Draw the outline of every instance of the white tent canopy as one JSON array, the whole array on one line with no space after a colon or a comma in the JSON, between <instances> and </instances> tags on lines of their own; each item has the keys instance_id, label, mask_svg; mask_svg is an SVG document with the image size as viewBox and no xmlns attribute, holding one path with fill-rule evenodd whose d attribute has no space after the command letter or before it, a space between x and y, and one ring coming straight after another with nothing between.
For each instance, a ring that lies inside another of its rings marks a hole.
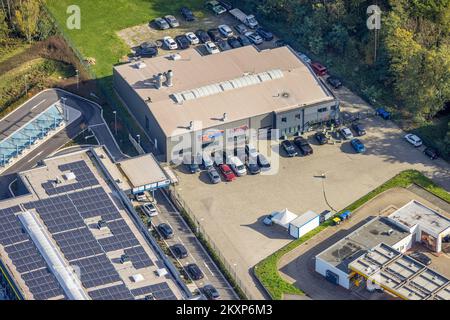
<instances>
[{"instance_id":1,"label":"white tent canopy","mask_svg":"<svg viewBox=\"0 0 450 320\"><path fill-rule=\"evenodd\" d=\"M281 226L287 229L289 228L289 223L298 217L297 215L291 212L287 209L284 210L279 212L272 218L272 222Z\"/></svg>"}]
</instances>

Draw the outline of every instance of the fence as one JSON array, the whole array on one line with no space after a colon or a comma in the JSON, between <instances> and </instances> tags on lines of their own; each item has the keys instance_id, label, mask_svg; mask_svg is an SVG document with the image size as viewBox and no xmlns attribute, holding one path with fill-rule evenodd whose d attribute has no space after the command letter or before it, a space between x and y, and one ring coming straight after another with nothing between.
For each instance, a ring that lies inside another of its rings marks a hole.
<instances>
[{"instance_id":1,"label":"fence","mask_svg":"<svg viewBox=\"0 0 450 320\"><path fill-rule=\"evenodd\" d=\"M219 263L219 268L224 269L224 274L230 282L234 283L236 291L241 291L241 295L248 299L253 300L255 299L246 285L238 276L235 264L229 262L221 253L220 249L209 235L202 225L197 219L188 205L182 198L180 194L172 187L168 191L168 193L171 199L177 207L186 217L188 221L187 222L193 229L193 231L198 238L204 240L210 248L210 253Z\"/></svg>"}]
</instances>

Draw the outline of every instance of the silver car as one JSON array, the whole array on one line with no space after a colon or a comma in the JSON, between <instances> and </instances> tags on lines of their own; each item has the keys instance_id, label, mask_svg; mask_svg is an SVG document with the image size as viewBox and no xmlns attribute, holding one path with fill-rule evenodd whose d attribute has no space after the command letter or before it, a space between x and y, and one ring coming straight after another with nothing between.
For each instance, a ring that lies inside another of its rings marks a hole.
<instances>
[{"instance_id":1,"label":"silver car","mask_svg":"<svg viewBox=\"0 0 450 320\"><path fill-rule=\"evenodd\" d=\"M179 23L176 18L172 15L166 15L164 18L170 26L170 27L174 28L179 27L180 24Z\"/></svg>"},{"instance_id":2,"label":"silver car","mask_svg":"<svg viewBox=\"0 0 450 320\"><path fill-rule=\"evenodd\" d=\"M221 181L220 175L219 174L215 168L211 167L212 168L209 168L207 172L208 174L209 180L210 178L211 183L216 184L220 183Z\"/></svg>"}]
</instances>

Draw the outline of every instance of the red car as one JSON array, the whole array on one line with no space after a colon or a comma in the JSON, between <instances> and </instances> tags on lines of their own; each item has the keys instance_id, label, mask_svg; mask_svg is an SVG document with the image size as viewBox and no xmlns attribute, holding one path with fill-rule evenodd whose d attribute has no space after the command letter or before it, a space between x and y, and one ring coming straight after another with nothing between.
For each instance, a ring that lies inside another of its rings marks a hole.
<instances>
[{"instance_id":1,"label":"red car","mask_svg":"<svg viewBox=\"0 0 450 320\"><path fill-rule=\"evenodd\" d=\"M235 175L228 165L224 164L220 164L222 165L219 165L220 170L224 177L227 182L230 182L236 179L236 177Z\"/></svg>"},{"instance_id":2,"label":"red car","mask_svg":"<svg viewBox=\"0 0 450 320\"><path fill-rule=\"evenodd\" d=\"M316 75L321 76L325 76L327 73L327 68L321 64L317 62L315 62L311 64L311 66L316 74Z\"/></svg>"}]
</instances>

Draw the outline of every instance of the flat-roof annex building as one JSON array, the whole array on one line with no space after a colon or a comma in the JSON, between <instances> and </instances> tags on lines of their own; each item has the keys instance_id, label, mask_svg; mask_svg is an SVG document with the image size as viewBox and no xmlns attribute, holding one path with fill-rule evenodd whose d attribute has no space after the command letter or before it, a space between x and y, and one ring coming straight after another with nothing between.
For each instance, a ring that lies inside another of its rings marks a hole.
<instances>
[{"instance_id":1,"label":"flat-roof annex building","mask_svg":"<svg viewBox=\"0 0 450 320\"><path fill-rule=\"evenodd\" d=\"M272 129L279 129L281 135L292 135L305 132L314 124L337 118L339 114L339 103L333 94L289 46L259 51L253 46L246 46L218 54L203 56L195 49L188 49L177 54L157 57L114 67L114 87L120 97L162 154L169 160L178 155L180 150L174 147L179 144L180 137L191 137L197 145L213 147L223 136L224 144L244 140L251 128L257 137L265 139ZM185 152L193 150L183 147Z\"/></svg>"}]
</instances>

